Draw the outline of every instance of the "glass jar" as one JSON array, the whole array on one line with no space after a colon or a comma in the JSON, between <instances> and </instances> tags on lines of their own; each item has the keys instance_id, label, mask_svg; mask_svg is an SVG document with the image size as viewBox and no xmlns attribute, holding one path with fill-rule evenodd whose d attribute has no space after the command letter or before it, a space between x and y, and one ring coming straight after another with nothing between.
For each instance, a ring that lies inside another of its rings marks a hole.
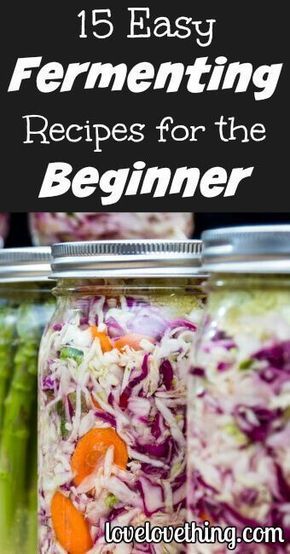
<instances>
[{"instance_id":1,"label":"glass jar","mask_svg":"<svg viewBox=\"0 0 290 554\"><path fill-rule=\"evenodd\" d=\"M0 552L4 554L34 554L37 550L37 363L39 343L44 327L53 311L54 298L51 294L51 283L47 280L50 267L50 248L24 248L22 249L5 249L0 252Z\"/></svg>"},{"instance_id":2,"label":"glass jar","mask_svg":"<svg viewBox=\"0 0 290 554\"><path fill-rule=\"evenodd\" d=\"M189 384L188 471L188 495L189 519L223 527L234 526L242 539L243 528L273 527L280 528L274 536L273 544L266 543L265 536L259 535L259 543L238 544L235 552L244 554L289 553L290 527L290 272L290 226L237 228L209 231L204 234L205 249L204 253L205 265L212 274L208 284L209 294L207 312L198 342L196 357ZM229 552L225 544L190 544L189 553L222 553ZM286 543L279 542L284 537Z\"/></svg>"},{"instance_id":3,"label":"glass jar","mask_svg":"<svg viewBox=\"0 0 290 554\"><path fill-rule=\"evenodd\" d=\"M37 245L51 245L58 242L71 241L112 239L116 240L125 239L166 239L190 237L193 231L193 217L191 213L168 213L164 212L138 213L96 212L87 212L81 213L77 212L67 213L50 212L30 213L30 226L33 242Z\"/></svg>"},{"instance_id":4,"label":"glass jar","mask_svg":"<svg viewBox=\"0 0 290 554\"><path fill-rule=\"evenodd\" d=\"M7 237L9 229L9 224L10 214L5 212L0 212L0 236L1 244L0 246L2 246L2 242Z\"/></svg>"},{"instance_id":5,"label":"glass jar","mask_svg":"<svg viewBox=\"0 0 290 554\"><path fill-rule=\"evenodd\" d=\"M155 242L109 242L71 243L53 246L53 273L59 280L56 290L57 308L50 325L43 337L40 356L39 472L40 476L40 553L61 552L102 553L120 551L105 542L104 527L106 520L113 525L142 525L146 520L156 525L178 524L185 521L186 439L185 425L186 379L191 360L193 344L204 300L199 273L201 243L197 241ZM123 552L139 552L137 546L122 544ZM181 546L170 545L168 552L182 552ZM144 551L157 552L153 546L143 545Z\"/></svg>"}]
</instances>

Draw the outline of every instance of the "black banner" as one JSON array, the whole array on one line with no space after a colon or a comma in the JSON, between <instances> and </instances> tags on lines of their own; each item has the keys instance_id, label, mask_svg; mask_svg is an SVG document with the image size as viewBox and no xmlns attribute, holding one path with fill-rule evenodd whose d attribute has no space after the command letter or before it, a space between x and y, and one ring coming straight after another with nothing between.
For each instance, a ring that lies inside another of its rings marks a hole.
<instances>
[{"instance_id":1,"label":"black banner","mask_svg":"<svg viewBox=\"0 0 290 554\"><path fill-rule=\"evenodd\" d=\"M29 0L16 6L12 2L2 5L2 61L1 96L2 182L1 209L9 211L187 211L211 212L252 211L286 211L288 206L288 87L289 25L286 2L185 1L173 2L125 1L37 2Z\"/></svg>"}]
</instances>

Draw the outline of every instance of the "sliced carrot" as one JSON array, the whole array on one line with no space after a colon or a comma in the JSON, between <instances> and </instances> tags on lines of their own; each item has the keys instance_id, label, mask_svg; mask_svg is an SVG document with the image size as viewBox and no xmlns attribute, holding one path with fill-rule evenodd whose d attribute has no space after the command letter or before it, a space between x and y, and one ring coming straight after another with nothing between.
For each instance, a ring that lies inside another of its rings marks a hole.
<instances>
[{"instance_id":1,"label":"sliced carrot","mask_svg":"<svg viewBox=\"0 0 290 554\"><path fill-rule=\"evenodd\" d=\"M69 498L65 497L61 492L56 492L52 498L51 509L52 521L53 527L57 540L65 551L66 551L70 554L86 554L93 546L93 541L90 534L89 526L82 513L78 511Z\"/></svg>"},{"instance_id":2,"label":"sliced carrot","mask_svg":"<svg viewBox=\"0 0 290 554\"><path fill-rule=\"evenodd\" d=\"M204 511L202 512L201 512L199 516L201 520L205 522L206 521L208 521L212 523L210 516Z\"/></svg>"},{"instance_id":3,"label":"sliced carrot","mask_svg":"<svg viewBox=\"0 0 290 554\"><path fill-rule=\"evenodd\" d=\"M103 352L107 352L111 351L113 347L110 339L105 332L100 332L96 326L91 326L91 331L94 338L98 338Z\"/></svg>"},{"instance_id":4,"label":"sliced carrot","mask_svg":"<svg viewBox=\"0 0 290 554\"><path fill-rule=\"evenodd\" d=\"M116 349L120 350L124 349L127 346L135 350L141 350L142 348L140 345L141 340L145 339L151 341L149 342L154 342L152 338L137 334L131 334L129 335L125 335L121 337L114 342L114 348L118 348Z\"/></svg>"},{"instance_id":5,"label":"sliced carrot","mask_svg":"<svg viewBox=\"0 0 290 554\"><path fill-rule=\"evenodd\" d=\"M107 450L110 446L114 446L114 463L121 468L125 470L128 460L128 454L126 445L113 428L101 428L99 429L93 429L83 436L78 442L71 460L71 464L72 470L75 476L74 481L75 485L79 486L82 481L93 472L98 463L105 455Z\"/></svg>"}]
</instances>

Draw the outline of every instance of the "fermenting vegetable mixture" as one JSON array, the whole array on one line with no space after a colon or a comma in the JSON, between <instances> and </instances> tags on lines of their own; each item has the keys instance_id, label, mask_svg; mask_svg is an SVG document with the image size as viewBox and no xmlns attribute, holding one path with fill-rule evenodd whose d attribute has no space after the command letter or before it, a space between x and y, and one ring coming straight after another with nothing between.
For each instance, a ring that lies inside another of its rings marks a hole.
<instances>
[{"instance_id":1,"label":"fermenting vegetable mixture","mask_svg":"<svg viewBox=\"0 0 290 554\"><path fill-rule=\"evenodd\" d=\"M5 239L8 233L9 227L9 214L4 212L0 212L0 238Z\"/></svg>"},{"instance_id":2,"label":"fermenting vegetable mixture","mask_svg":"<svg viewBox=\"0 0 290 554\"><path fill-rule=\"evenodd\" d=\"M235 526L240 537L245 527L280 527L286 543L279 542L276 535L275 544L241 543L235 551L242 554L284 554L290 552L290 325L290 284L288 259L290 227L273 227L214 231L206 233L205 258L214 268L215 272L209 282L209 294L207 315L203 326L189 385L189 405L188 502L190 519L209 522L223 527ZM193 554L227 553L226 545L216 544L190 545L189 552ZM255 274L249 273L249 267L257 269ZM243 274L241 268L248 269L248 274ZM223 273L218 273L219 266L223 268ZM275 274L275 270L280 269L280 274ZM223 255L222 262L217 259Z\"/></svg>"},{"instance_id":3,"label":"fermenting vegetable mixture","mask_svg":"<svg viewBox=\"0 0 290 554\"><path fill-rule=\"evenodd\" d=\"M95 213L97 212L71 213L42 212L30 214L30 223L32 235L35 244L50 245L57 242L68 241L107 239L131 239L138 238L147 239L152 238L177 239L186 237L190 237L193 231L193 218L192 213L170 213L166 212L162 213L157 212L147 213L115 213L109 212Z\"/></svg>"},{"instance_id":4,"label":"fermenting vegetable mixture","mask_svg":"<svg viewBox=\"0 0 290 554\"><path fill-rule=\"evenodd\" d=\"M66 290L76 289L59 299L58 309L43 339L41 348L40 407L40 550L41 554L128 552L172 553L183 552L183 547L175 545L107 545L104 539L104 524L106 520L119 525L139 525L148 520L154 525L178 524L185 521L186 441L185 431L186 377L191 361L193 345L202 305L202 294L187 283L178 285L173 281L162 290L150 288L143 294L122 284L83 290L75 284L66 285Z\"/></svg>"}]
</instances>

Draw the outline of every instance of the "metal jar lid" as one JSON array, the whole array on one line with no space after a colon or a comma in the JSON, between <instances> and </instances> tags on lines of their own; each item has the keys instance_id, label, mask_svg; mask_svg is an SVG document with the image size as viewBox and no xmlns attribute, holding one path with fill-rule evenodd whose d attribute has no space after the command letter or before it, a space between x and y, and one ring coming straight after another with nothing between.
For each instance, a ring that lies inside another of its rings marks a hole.
<instances>
[{"instance_id":1,"label":"metal jar lid","mask_svg":"<svg viewBox=\"0 0 290 554\"><path fill-rule=\"evenodd\" d=\"M290 273L290 225L265 225L261 226L253 226L235 227L216 229L206 231L201 235L204 242L203 265L206 270L213 272L270 273Z\"/></svg>"},{"instance_id":2,"label":"metal jar lid","mask_svg":"<svg viewBox=\"0 0 290 554\"><path fill-rule=\"evenodd\" d=\"M141 277L162 278L191 276L199 274L201 270L201 260L202 242L197 240L186 240L166 241L146 240L142 241L134 240L110 241L105 241L76 242L55 244L52 249L53 260L52 265L52 277L57 278L134 278Z\"/></svg>"},{"instance_id":3,"label":"metal jar lid","mask_svg":"<svg viewBox=\"0 0 290 554\"><path fill-rule=\"evenodd\" d=\"M27 282L34 282L45 281L49 279L51 268L51 247L25 247L23 248L18 248L4 249L0 250L0 283Z\"/></svg>"}]
</instances>

